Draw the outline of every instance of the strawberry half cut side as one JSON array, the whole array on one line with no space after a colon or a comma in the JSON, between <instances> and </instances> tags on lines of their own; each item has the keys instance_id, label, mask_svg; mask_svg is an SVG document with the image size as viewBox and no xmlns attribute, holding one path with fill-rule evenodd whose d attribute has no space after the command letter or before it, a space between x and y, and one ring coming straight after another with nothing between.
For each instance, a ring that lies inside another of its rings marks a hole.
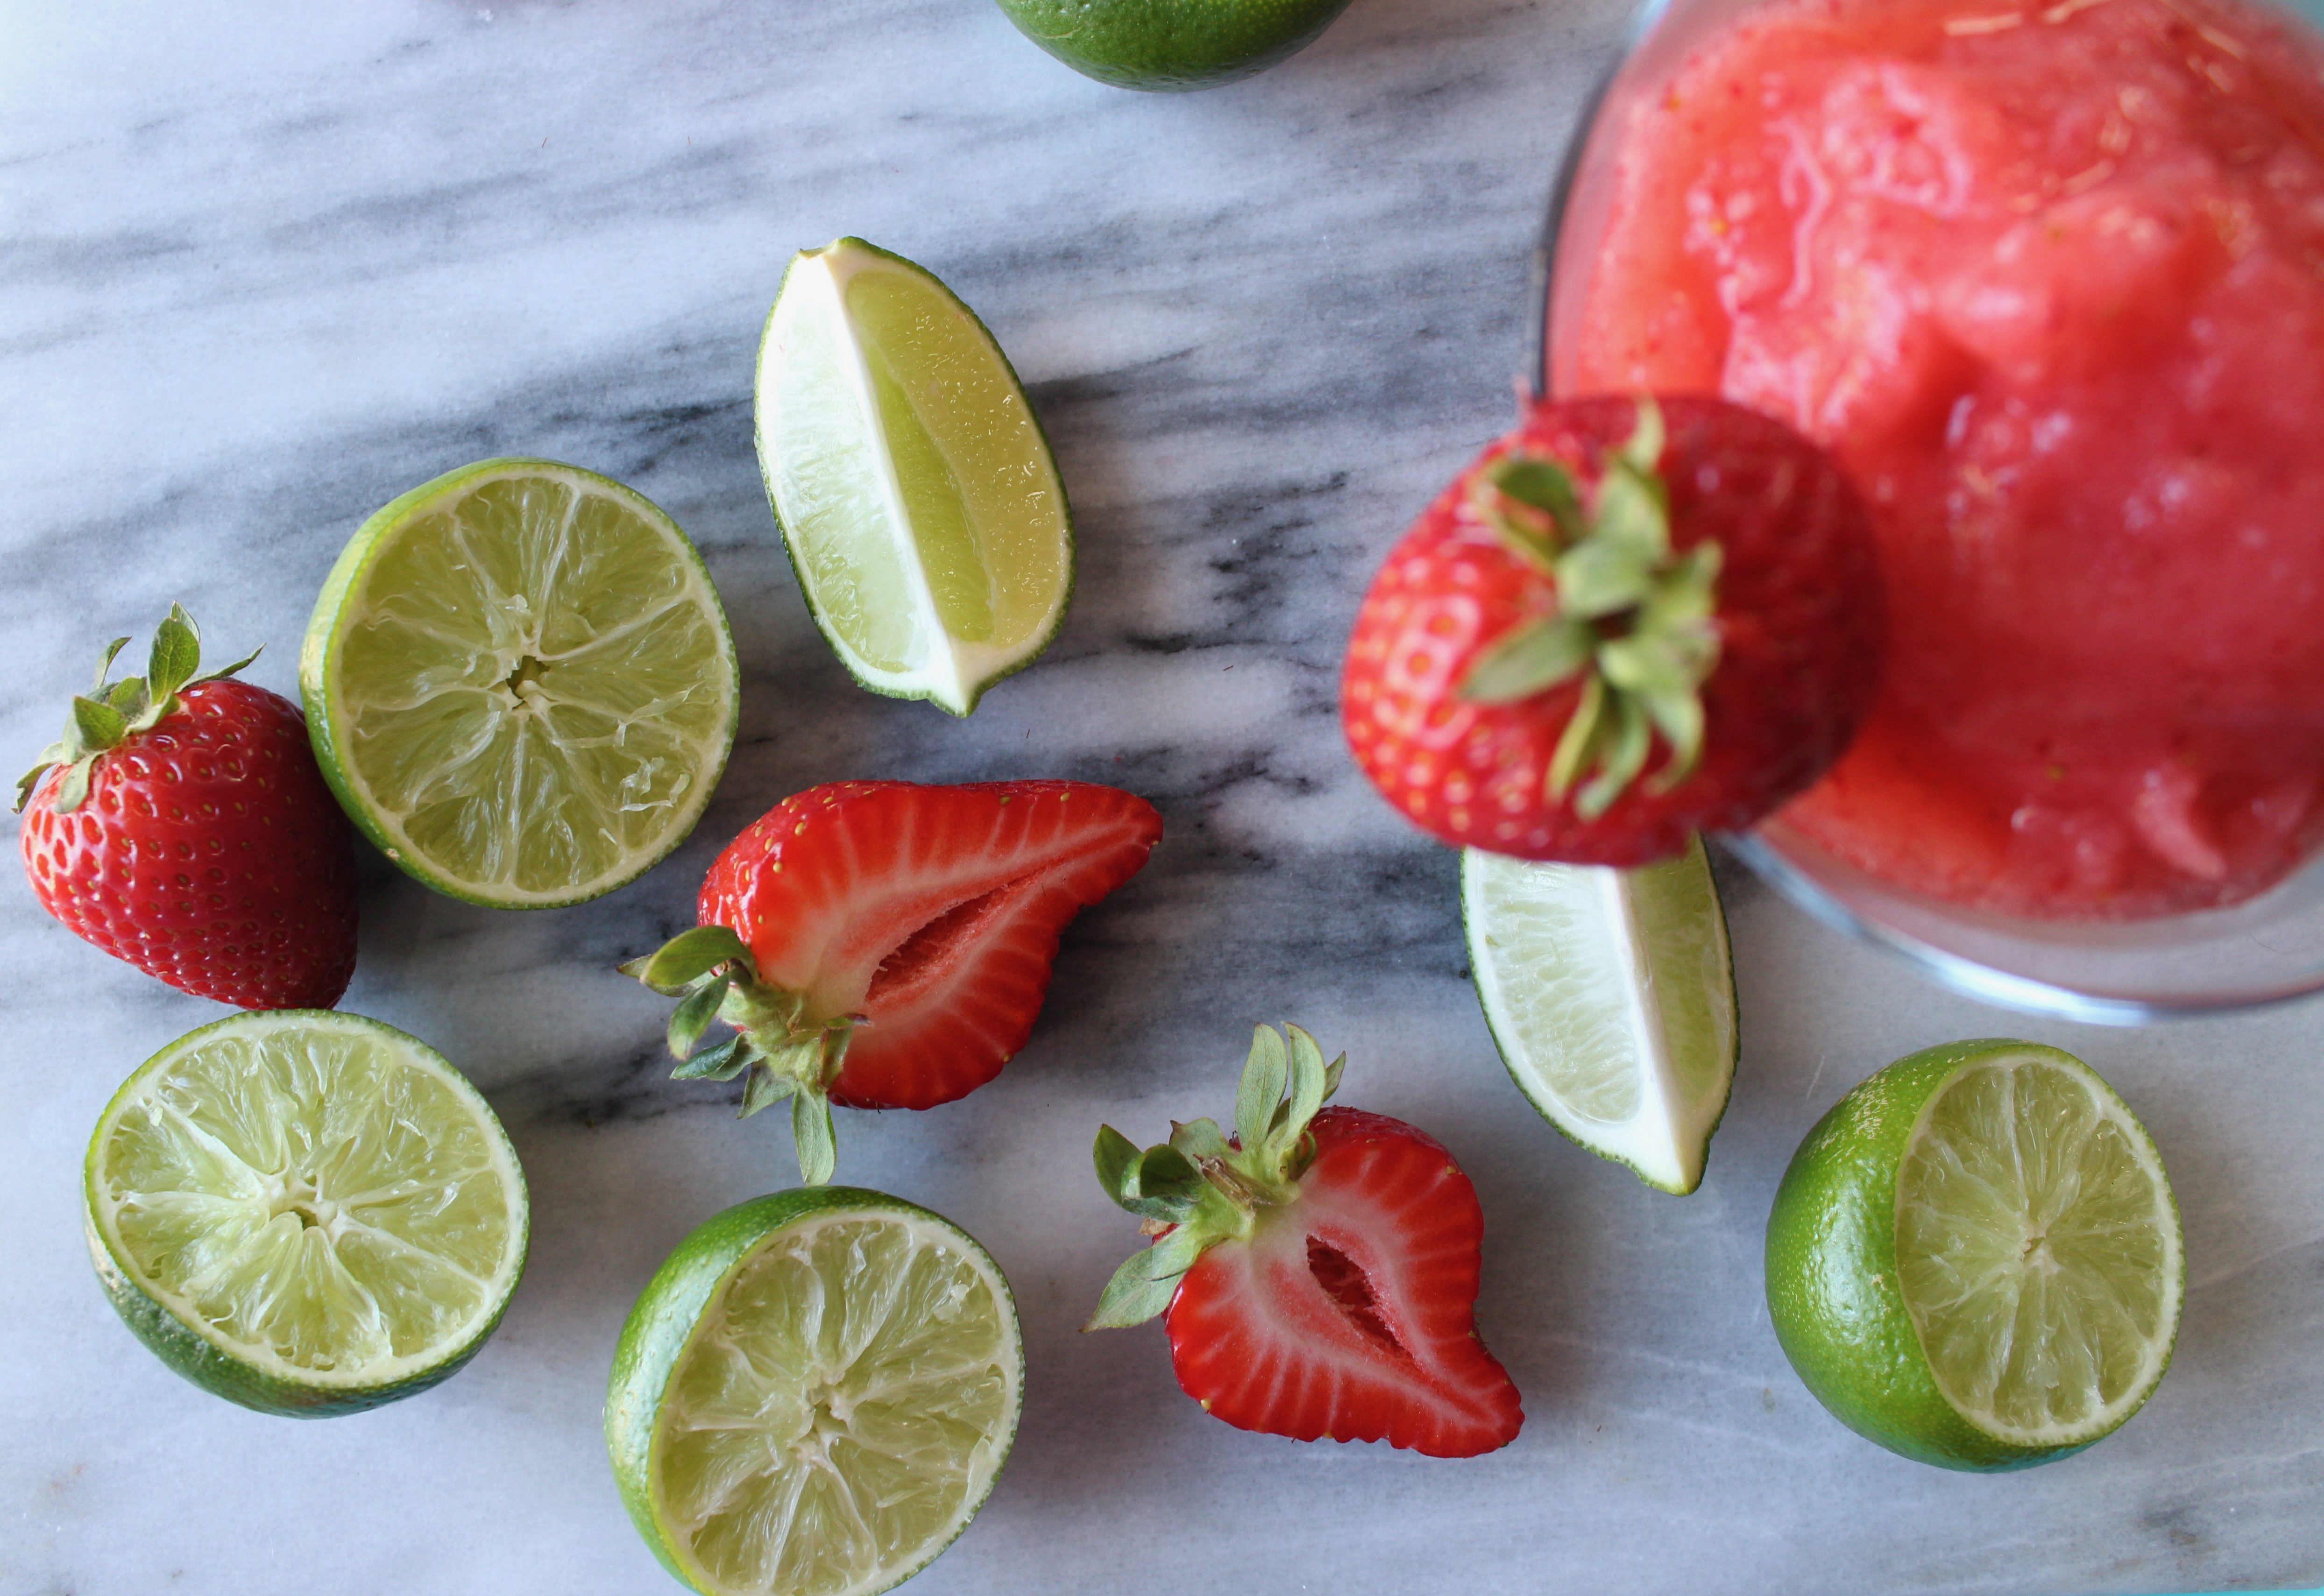
<instances>
[{"instance_id":1,"label":"strawberry half cut side","mask_svg":"<svg viewBox=\"0 0 2324 1596\"><path fill-rule=\"evenodd\" d=\"M803 1177L811 1185L828 1180L835 1165L828 1106L925 1109L954 1100L991 1080L1024 1045L1043 1003L1063 928L1083 909L1106 896L1140 869L1163 832L1159 813L1137 796L1093 783L1036 780L940 787L899 782L840 782L808 789L776 806L728 846L707 872L697 905L700 925L622 970L680 1001L668 1035L679 1078L745 1079L744 1115L788 1097ZM732 1027L733 1037L699 1053L696 1048L714 1019Z\"/></svg>"},{"instance_id":2,"label":"strawberry half cut side","mask_svg":"<svg viewBox=\"0 0 2324 1596\"><path fill-rule=\"evenodd\" d=\"M1480 1284L1482 1218L1472 1185L1442 1145L1409 1124L1355 1109L1322 1106L1336 1089L1345 1060L1326 1064L1312 1037L1296 1027L1258 1029L1238 1096L1237 1133L1230 1139L1209 1119L1174 1127L1171 1141L1140 1151L1111 1127L1101 1130L1094 1155L1101 1183L1118 1204L1140 1216L1155 1242L1117 1270L1087 1328L1127 1326L1164 1313L1179 1384L1209 1412L1238 1427L1303 1439L1379 1440L1434 1456L1472 1456L1507 1444L1523 1423L1518 1391L1474 1332L1473 1305Z\"/></svg>"}]
</instances>

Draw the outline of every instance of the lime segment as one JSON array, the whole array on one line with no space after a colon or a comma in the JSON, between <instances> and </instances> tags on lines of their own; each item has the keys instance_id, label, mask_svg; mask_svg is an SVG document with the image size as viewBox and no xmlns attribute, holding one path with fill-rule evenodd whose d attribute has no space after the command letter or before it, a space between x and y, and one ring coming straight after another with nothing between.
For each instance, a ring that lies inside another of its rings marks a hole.
<instances>
[{"instance_id":1,"label":"lime segment","mask_svg":"<svg viewBox=\"0 0 2324 1596\"><path fill-rule=\"evenodd\" d=\"M1675 859L1635 870L1536 863L1476 850L1463 853L1464 918L1474 979L1489 1028L1511 1076L1545 1118L1584 1148L1631 1168L1651 1185L1676 1194L1692 1193L1702 1181L1709 1141L1725 1111L1737 1057L1738 1029L1727 929L1702 845L1698 839Z\"/></svg>"},{"instance_id":2,"label":"lime segment","mask_svg":"<svg viewBox=\"0 0 2324 1596\"><path fill-rule=\"evenodd\" d=\"M400 1031L352 1015L294 1010L244 1014L189 1033L139 1068L101 1117L88 1154L85 1188L91 1250L117 1310L180 1373L249 1407L285 1413L339 1412L373 1406L435 1383L471 1356L500 1317L521 1272L529 1226L524 1181L504 1133L481 1096L438 1054Z\"/></svg>"},{"instance_id":3,"label":"lime segment","mask_svg":"<svg viewBox=\"0 0 2324 1596\"><path fill-rule=\"evenodd\" d=\"M1893 1064L1849 1093L1808 1135L1785 1173L1769 1221L1766 1267L1770 1315L1785 1352L1809 1388L1844 1424L1904 1455L1953 1468L1985 1470L2038 1464L2086 1446L2117 1429L2153 1392L2171 1360L2185 1285L2179 1214L2157 1150L2126 1105L2086 1064L2052 1047L1991 1039L1931 1048Z\"/></svg>"},{"instance_id":4,"label":"lime segment","mask_svg":"<svg viewBox=\"0 0 2324 1596\"><path fill-rule=\"evenodd\" d=\"M859 682L885 695L927 699L957 715L969 714L985 687L1036 658L1060 625L1072 584L1072 538L1066 499L1047 442L1007 359L978 318L924 268L854 238L797 255L786 275L761 345L757 390L758 446L770 498L807 601L827 640Z\"/></svg>"},{"instance_id":5,"label":"lime segment","mask_svg":"<svg viewBox=\"0 0 2324 1596\"><path fill-rule=\"evenodd\" d=\"M301 686L322 770L355 820L407 872L448 894L496 907L553 907L593 898L632 881L685 838L710 798L733 740L740 690L733 647L709 575L681 530L650 503L611 480L551 461L493 460L462 469L401 497L369 520L343 552L320 596L301 652Z\"/></svg>"},{"instance_id":6,"label":"lime segment","mask_svg":"<svg viewBox=\"0 0 2324 1596\"><path fill-rule=\"evenodd\" d=\"M638 1527L668 1566L698 1592L868 1596L908 1578L957 1536L990 1494L1014 1435L1021 1399L1022 1352L1013 1301L995 1264L971 1239L937 1216L876 1193L827 1186L780 1194L722 1213L687 1238L646 1290L622 1334L607 1404L607 1436L617 1476Z\"/></svg>"}]
</instances>

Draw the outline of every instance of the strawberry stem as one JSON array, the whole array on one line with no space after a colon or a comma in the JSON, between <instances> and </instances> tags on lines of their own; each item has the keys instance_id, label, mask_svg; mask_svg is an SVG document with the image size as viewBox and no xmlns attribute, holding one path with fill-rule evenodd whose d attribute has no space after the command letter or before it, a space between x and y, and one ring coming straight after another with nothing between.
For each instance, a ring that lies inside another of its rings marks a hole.
<instances>
[{"instance_id":1,"label":"strawberry stem","mask_svg":"<svg viewBox=\"0 0 2324 1596\"><path fill-rule=\"evenodd\" d=\"M1308 1124L1337 1089L1345 1066L1344 1054L1327 1065L1314 1038L1294 1024L1280 1032L1258 1026L1236 1096L1236 1135L1231 1139L1209 1118L1174 1126L1170 1139L1141 1151L1111 1126L1102 1126L1093 1150L1099 1184L1117 1204L1142 1219L1156 1240L1118 1268L1084 1329L1123 1327L1148 1321L1167 1308L1182 1277L1210 1245L1250 1234L1259 1208L1296 1201L1298 1179L1314 1155Z\"/></svg>"},{"instance_id":2,"label":"strawberry stem","mask_svg":"<svg viewBox=\"0 0 2324 1596\"><path fill-rule=\"evenodd\" d=\"M835 1138L827 1095L844 1064L847 1044L860 1015L810 1021L806 995L762 980L748 946L728 927L704 924L681 933L651 954L620 965L620 970L664 995L680 999L667 1026L666 1044L678 1063L671 1078L724 1081L744 1077L740 1116L747 1118L784 1099L791 1100L794 1141L803 1185L826 1185L835 1172ZM731 1037L698 1051L702 1036L715 1019L732 1028Z\"/></svg>"},{"instance_id":3,"label":"strawberry stem","mask_svg":"<svg viewBox=\"0 0 2324 1596\"><path fill-rule=\"evenodd\" d=\"M96 761L104 753L154 726L180 707L179 691L200 682L231 678L258 658L258 650L223 669L201 674L198 629L182 606L176 604L155 632L146 675L107 685L109 669L130 639L117 637L104 650L89 695L72 698L64 736L43 751L35 765L19 780L14 809L21 813L44 774L55 766L63 770L50 806L58 815L73 813L87 801Z\"/></svg>"},{"instance_id":4,"label":"strawberry stem","mask_svg":"<svg viewBox=\"0 0 2324 1596\"><path fill-rule=\"evenodd\" d=\"M1722 549L1703 540L1679 556L1671 550L1667 485L1657 471L1667 439L1659 405L1641 395L1633 436L1608 458L1585 510L1570 471L1554 458L1520 453L1505 456L1482 472L1471 494L1471 507L1508 548L1552 584L1555 612L1513 627L1480 653L1459 685L1462 697L1485 705L1519 702L1581 678L1581 696L1549 764L1545 786L1552 799L1563 800L1582 782L1573 807L1586 820L1602 815L1643 771L1657 733L1671 752L1647 789L1665 793L1692 773L1706 739L1700 688L1716 668L1720 646L1714 618Z\"/></svg>"}]
</instances>

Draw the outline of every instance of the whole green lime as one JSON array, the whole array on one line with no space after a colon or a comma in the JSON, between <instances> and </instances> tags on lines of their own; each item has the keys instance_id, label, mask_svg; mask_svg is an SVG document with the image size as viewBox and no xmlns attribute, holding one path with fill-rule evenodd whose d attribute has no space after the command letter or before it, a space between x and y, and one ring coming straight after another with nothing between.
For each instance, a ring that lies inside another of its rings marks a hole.
<instances>
[{"instance_id":1,"label":"whole green lime","mask_svg":"<svg viewBox=\"0 0 2324 1596\"><path fill-rule=\"evenodd\" d=\"M1256 74L1288 58L1319 36L1347 5L1349 0L998 0L1001 8L1021 32L1047 52L1088 76L1120 87L1150 91L1179 91L1215 87Z\"/></svg>"},{"instance_id":2,"label":"whole green lime","mask_svg":"<svg viewBox=\"0 0 2324 1596\"><path fill-rule=\"evenodd\" d=\"M1843 1097L1803 1140L1780 1185L1769 1222L1765 1268L1771 1319L1785 1353L1810 1390L1849 1427L1904 1456L1953 1469L1991 1471L2040 1464L2081 1449L2117 1429L2153 1392L2171 1360L2183 1297L2184 1265L2179 1215L2154 1144L2119 1097L2084 1063L2057 1049L2013 1040L1978 1040L1935 1047L1891 1064Z\"/></svg>"},{"instance_id":3,"label":"whole green lime","mask_svg":"<svg viewBox=\"0 0 2324 1596\"><path fill-rule=\"evenodd\" d=\"M1011 1446L1021 1407L1024 1356L1013 1297L996 1263L966 1232L930 1212L877 1192L827 1185L779 1193L725 1210L689 1234L658 1271L632 1311L615 1351L604 1417L616 1484L641 1536L668 1570L701 1596L876 1596L922 1569L964 1529L991 1492Z\"/></svg>"}]
</instances>

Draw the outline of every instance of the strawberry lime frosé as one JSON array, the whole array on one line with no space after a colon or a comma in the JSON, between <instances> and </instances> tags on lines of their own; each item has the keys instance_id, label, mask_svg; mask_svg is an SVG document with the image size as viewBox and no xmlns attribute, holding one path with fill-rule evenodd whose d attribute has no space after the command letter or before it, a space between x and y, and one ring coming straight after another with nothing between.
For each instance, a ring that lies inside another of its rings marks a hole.
<instances>
[{"instance_id":1,"label":"strawberry lime fros\u00e9","mask_svg":"<svg viewBox=\"0 0 2324 1596\"><path fill-rule=\"evenodd\" d=\"M2324 44L2279 12L2218 0L1771 0L1701 46L1662 88L1622 113L1605 238L1583 291L1563 305L1554 377L1560 392L1715 392L1786 420L1835 451L1873 506L1889 598L1890 652L1879 700L1850 752L1780 820L1807 841L1891 883L1963 905L2040 918L2124 919L2226 905L2270 887L2324 841Z\"/></svg>"}]
</instances>

